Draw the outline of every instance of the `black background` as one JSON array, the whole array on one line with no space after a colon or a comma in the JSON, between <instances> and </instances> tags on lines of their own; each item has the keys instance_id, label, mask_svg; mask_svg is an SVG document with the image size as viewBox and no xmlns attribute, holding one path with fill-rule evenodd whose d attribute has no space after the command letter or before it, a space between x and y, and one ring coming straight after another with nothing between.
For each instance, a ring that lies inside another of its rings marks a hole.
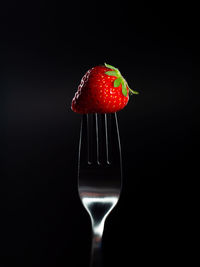
<instances>
[{"instance_id":1,"label":"black background","mask_svg":"<svg viewBox=\"0 0 200 267\"><path fill-rule=\"evenodd\" d=\"M77 192L77 154L80 123L80 116L72 112L70 108L71 102L81 78L88 69L96 65L106 62L119 68L131 87L139 91L140 95L131 97L128 106L118 114L123 157L124 184L119 204L109 217L106 223L103 244L105 266L142 266L148 263L157 266L185 261L189 258L187 224L191 189L189 185L197 170L198 158L194 155L199 144L198 131L198 99L197 52L199 47L197 7L191 3L177 5L173 2L148 3L131 1L64 1L18 1L12 0L0 5L1 25L1 114L1 198L0 263L1 267L18 265L25 266L88 266L90 250L90 223L88 215L81 205Z\"/></svg>"}]
</instances>

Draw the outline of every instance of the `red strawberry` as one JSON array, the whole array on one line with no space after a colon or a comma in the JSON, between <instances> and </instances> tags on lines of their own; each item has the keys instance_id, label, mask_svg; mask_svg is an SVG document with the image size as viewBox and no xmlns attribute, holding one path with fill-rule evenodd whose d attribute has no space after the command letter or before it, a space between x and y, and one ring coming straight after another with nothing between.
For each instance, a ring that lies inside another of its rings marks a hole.
<instances>
[{"instance_id":1,"label":"red strawberry","mask_svg":"<svg viewBox=\"0 0 200 267\"><path fill-rule=\"evenodd\" d=\"M73 111L81 114L88 113L111 113L116 112L122 109L127 105L129 98L129 92L133 94L138 94L137 92L130 89L126 81L123 77L118 69L112 66L105 63L105 67L104 65L94 67L86 72L82 79L77 91L72 101L72 105L71 107Z\"/></svg>"}]
</instances>

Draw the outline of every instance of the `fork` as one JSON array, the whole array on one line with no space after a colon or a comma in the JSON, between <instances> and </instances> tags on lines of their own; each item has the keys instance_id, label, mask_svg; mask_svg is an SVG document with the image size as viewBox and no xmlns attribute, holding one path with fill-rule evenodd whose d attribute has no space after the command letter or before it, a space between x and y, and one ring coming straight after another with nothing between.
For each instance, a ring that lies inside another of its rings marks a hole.
<instances>
[{"instance_id":1,"label":"fork","mask_svg":"<svg viewBox=\"0 0 200 267\"><path fill-rule=\"evenodd\" d=\"M105 220L117 203L120 196L122 185L122 165L120 141L117 118L117 113L100 114L94 113L96 114L86 114L82 115L79 147L78 170L78 192L83 205L89 214L91 220L92 230L91 266L92 267L98 267L102 266L102 255L101 251L102 243L102 238Z\"/></svg>"}]
</instances>

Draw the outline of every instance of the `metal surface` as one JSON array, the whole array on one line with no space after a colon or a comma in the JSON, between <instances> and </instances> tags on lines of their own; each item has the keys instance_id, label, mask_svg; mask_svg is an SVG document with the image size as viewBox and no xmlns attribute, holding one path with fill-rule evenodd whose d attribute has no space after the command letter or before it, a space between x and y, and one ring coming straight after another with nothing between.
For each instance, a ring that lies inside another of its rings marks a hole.
<instances>
[{"instance_id":1,"label":"metal surface","mask_svg":"<svg viewBox=\"0 0 200 267\"><path fill-rule=\"evenodd\" d=\"M105 220L118 201L120 195L122 184L122 172L121 151L117 117L116 113L111 114L86 114L82 116L79 149L78 174L78 189L81 200L91 219L92 227L92 242L91 263L91 267L98 267L102 266L101 247Z\"/></svg>"}]
</instances>

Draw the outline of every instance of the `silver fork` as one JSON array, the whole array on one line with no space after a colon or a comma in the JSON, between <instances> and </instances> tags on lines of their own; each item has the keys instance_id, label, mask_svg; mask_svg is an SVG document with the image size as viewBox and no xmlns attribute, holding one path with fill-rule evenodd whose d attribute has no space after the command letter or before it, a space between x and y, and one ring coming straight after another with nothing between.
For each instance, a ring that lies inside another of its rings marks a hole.
<instances>
[{"instance_id":1,"label":"silver fork","mask_svg":"<svg viewBox=\"0 0 200 267\"><path fill-rule=\"evenodd\" d=\"M120 196L122 185L122 166L120 141L117 118L117 114L115 113L109 114L86 114L82 116L80 135L78 168L78 189L80 198L91 219L92 229L92 238L91 267L98 267L102 266L102 258L101 254L102 238L105 220L118 201Z\"/></svg>"}]
</instances>

